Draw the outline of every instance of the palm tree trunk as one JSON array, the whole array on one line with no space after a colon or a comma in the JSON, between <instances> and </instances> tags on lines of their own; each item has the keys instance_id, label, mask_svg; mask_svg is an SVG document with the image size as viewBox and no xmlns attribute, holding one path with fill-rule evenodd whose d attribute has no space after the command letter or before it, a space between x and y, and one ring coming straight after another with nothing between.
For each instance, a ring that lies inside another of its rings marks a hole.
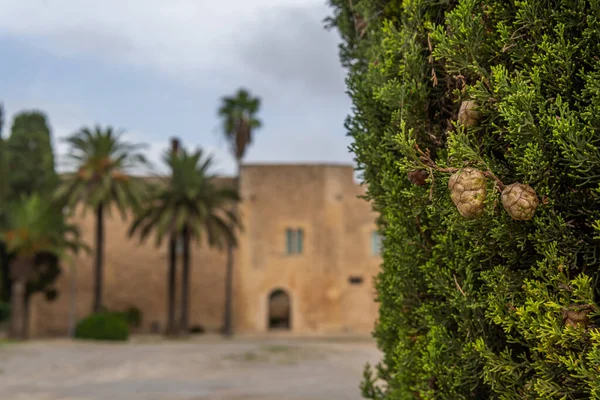
<instances>
[{"instance_id":1,"label":"palm tree trunk","mask_svg":"<svg viewBox=\"0 0 600 400\"><path fill-rule=\"evenodd\" d=\"M12 284L11 297L11 320L10 337L14 339L23 339L24 337L23 329L24 325L24 308L25 286L25 281L20 279L14 279Z\"/></svg>"},{"instance_id":2,"label":"palm tree trunk","mask_svg":"<svg viewBox=\"0 0 600 400\"><path fill-rule=\"evenodd\" d=\"M10 337L17 339L25 339L25 323L26 287L33 265L34 261L33 257L25 256L17 256L17 258L13 259L10 266L12 282L11 295L11 316Z\"/></svg>"},{"instance_id":3,"label":"palm tree trunk","mask_svg":"<svg viewBox=\"0 0 600 400\"><path fill-rule=\"evenodd\" d=\"M187 335L189 328L189 300L190 278L190 240L187 228L184 228L182 233L183 239L183 260L182 283L181 314L181 318L180 329L182 334Z\"/></svg>"},{"instance_id":4,"label":"palm tree trunk","mask_svg":"<svg viewBox=\"0 0 600 400\"><path fill-rule=\"evenodd\" d=\"M95 267L94 288L93 313L97 313L102 311L103 278L104 234L103 205L99 204L96 210L96 250Z\"/></svg>"},{"instance_id":5,"label":"palm tree trunk","mask_svg":"<svg viewBox=\"0 0 600 400\"><path fill-rule=\"evenodd\" d=\"M177 258L176 249L176 235L172 235L169 245L169 259L167 297L167 320L166 335L173 335L176 330L175 317L176 273L176 262Z\"/></svg>"},{"instance_id":6,"label":"palm tree trunk","mask_svg":"<svg viewBox=\"0 0 600 400\"><path fill-rule=\"evenodd\" d=\"M167 327L166 331L167 335L173 335L177 333L175 304L176 302L176 291L177 249L177 243L178 235L174 234L171 234L169 246L169 263L167 295ZM171 151L173 156L177 156L180 148L180 140L176 137L171 137ZM171 179L173 179L173 171L171 171Z\"/></svg>"},{"instance_id":7,"label":"palm tree trunk","mask_svg":"<svg viewBox=\"0 0 600 400\"><path fill-rule=\"evenodd\" d=\"M29 337L30 307L30 303L31 295L27 293L27 285L25 285L25 292L23 298L23 307L22 330L22 339L28 339Z\"/></svg>"},{"instance_id":8,"label":"palm tree trunk","mask_svg":"<svg viewBox=\"0 0 600 400\"><path fill-rule=\"evenodd\" d=\"M227 247L227 257L225 283L225 299L223 332L226 337L231 337L233 333L232 318L233 288L233 279L234 257L234 247L230 243ZM238 194L240 187L240 162L238 159L237 166L237 174L236 187ZM233 208L234 214L237 214L237 203L234 203ZM232 224L231 228L233 231L234 227Z\"/></svg>"},{"instance_id":9,"label":"palm tree trunk","mask_svg":"<svg viewBox=\"0 0 600 400\"><path fill-rule=\"evenodd\" d=\"M233 267L234 257L233 250L234 250L232 245L227 245L227 262L226 266L225 287L225 297L224 320L224 325L223 332L226 337L231 337L233 333L232 324L232 313L233 271Z\"/></svg>"},{"instance_id":10,"label":"palm tree trunk","mask_svg":"<svg viewBox=\"0 0 600 400\"><path fill-rule=\"evenodd\" d=\"M0 243L0 276L2 276L2 279L0 279L0 301L10 302L11 284L12 279L10 277L9 261L8 254L5 247L4 243Z\"/></svg>"},{"instance_id":11,"label":"palm tree trunk","mask_svg":"<svg viewBox=\"0 0 600 400\"><path fill-rule=\"evenodd\" d=\"M77 317L77 281L75 264L75 260L71 260L70 265L70 276L71 290L69 302L70 304L69 316L68 337L73 338L75 333Z\"/></svg>"}]
</instances>

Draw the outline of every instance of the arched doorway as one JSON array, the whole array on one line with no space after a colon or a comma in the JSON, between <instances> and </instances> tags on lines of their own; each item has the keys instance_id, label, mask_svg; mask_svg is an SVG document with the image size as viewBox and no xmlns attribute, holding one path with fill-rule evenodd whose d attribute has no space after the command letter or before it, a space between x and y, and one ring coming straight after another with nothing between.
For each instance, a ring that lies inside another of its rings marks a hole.
<instances>
[{"instance_id":1,"label":"arched doorway","mask_svg":"<svg viewBox=\"0 0 600 400\"><path fill-rule=\"evenodd\" d=\"M268 330L287 330L291 329L291 302L289 294L285 291L281 289L276 289L271 292L268 298Z\"/></svg>"}]
</instances>

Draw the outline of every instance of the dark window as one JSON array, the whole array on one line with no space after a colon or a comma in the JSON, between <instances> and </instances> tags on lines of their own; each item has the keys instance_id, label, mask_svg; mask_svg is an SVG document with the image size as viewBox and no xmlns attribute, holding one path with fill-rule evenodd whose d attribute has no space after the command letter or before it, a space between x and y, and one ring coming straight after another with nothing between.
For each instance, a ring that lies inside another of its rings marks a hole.
<instances>
[{"instance_id":1,"label":"dark window","mask_svg":"<svg viewBox=\"0 0 600 400\"><path fill-rule=\"evenodd\" d=\"M288 228L286 231L286 250L287 254L299 254L303 252L304 231L301 229L292 229Z\"/></svg>"},{"instance_id":2,"label":"dark window","mask_svg":"<svg viewBox=\"0 0 600 400\"><path fill-rule=\"evenodd\" d=\"M292 254L294 251L294 231L291 229L287 229L286 232L286 250L287 254Z\"/></svg>"},{"instance_id":3,"label":"dark window","mask_svg":"<svg viewBox=\"0 0 600 400\"><path fill-rule=\"evenodd\" d=\"M297 229L296 232L296 252L298 253L302 253L303 251L303 245L304 233L302 229Z\"/></svg>"},{"instance_id":4,"label":"dark window","mask_svg":"<svg viewBox=\"0 0 600 400\"><path fill-rule=\"evenodd\" d=\"M352 285L359 285L363 283L363 277L359 276L350 276L348 279L349 283Z\"/></svg>"}]
</instances>

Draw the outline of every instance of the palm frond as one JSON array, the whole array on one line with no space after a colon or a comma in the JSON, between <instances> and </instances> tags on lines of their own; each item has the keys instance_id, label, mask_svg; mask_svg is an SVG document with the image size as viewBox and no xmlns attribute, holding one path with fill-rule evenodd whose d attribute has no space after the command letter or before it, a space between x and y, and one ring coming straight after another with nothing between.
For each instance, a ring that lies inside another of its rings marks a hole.
<instances>
[{"instance_id":1,"label":"palm frond","mask_svg":"<svg viewBox=\"0 0 600 400\"><path fill-rule=\"evenodd\" d=\"M235 230L238 226L236 216L229 210L235 202L240 200L236 191L230 188L219 186L211 170L214 161L211 155L205 155L201 148L191 153L184 149L180 149L179 153L165 152L162 159L172 171L170 179L154 191L152 196L143 204L143 211L138 213L129 230L129 236L139 235L140 240L145 240L150 234L154 234L157 247L163 242L164 238L179 234L186 229L189 233L191 238L199 241L206 234L210 246L219 246L224 243L235 242Z\"/></svg>"},{"instance_id":2,"label":"palm frond","mask_svg":"<svg viewBox=\"0 0 600 400\"><path fill-rule=\"evenodd\" d=\"M41 252L51 252L61 258L65 257L68 252L89 251L89 247L80 240L80 234L77 226L66 222L61 210L43 199L39 195L35 194L30 196L21 198L8 206L7 219L4 228L0 233L0 239L6 243L8 251L23 256L32 256Z\"/></svg>"},{"instance_id":3,"label":"palm frond","mask_svg":"<svg viewBox=\"0 0 600 400\"><path fill-rule=\"evenodd\" d=\"M74 174L66 178L62 185L58 188L54 196L55 200L72 206L82 203L89 207L94 208L101 204L107 206L114 204L123 217L128 210L137 208L147 193L147 187L141 179L131 176L131 172L142 167L151 167L146 158L141 152L147 145L128 142L122 138L124 132L115 130L111 127L104 128L98 125L92 128L84 127L64 140L70 145L69 157L77 170Z\"/></svg>"},{"instance_id":4,"label":"palm frond","mask_svg":"<svg viewBox=\"0 0 600 400\"><path fill-rule=\"evenodd\" d=\"M245 154L248 147L252 142L252 136L253 132L261 127L262 123L257 117L261 104L260 98L252 96L248 90L241 88L233 97L223 97L221 100L222 103L218 110L218 115L222 121L222 126L223 134L230 146L233 154L237 160L242 159Z\"/></svg>"}]
</instances>

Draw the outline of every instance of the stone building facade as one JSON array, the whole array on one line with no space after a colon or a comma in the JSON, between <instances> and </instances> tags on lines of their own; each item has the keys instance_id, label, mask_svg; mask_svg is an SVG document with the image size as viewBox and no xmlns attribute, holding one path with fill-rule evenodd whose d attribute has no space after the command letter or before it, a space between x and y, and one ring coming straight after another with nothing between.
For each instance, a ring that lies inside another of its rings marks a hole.
<instances>
[{"instance_id":1,"label":"stone building facade","mask_svg":"<svg viewBox=\"0 0 600 400\"><path fill-rule=\"evenodd\" d=\"M233 324L235 333L261 333L276 328L286 328L297 334L342 333L367 334L372 330L378 311L372 280L380 267L379 239L376 233L376 215L367 201L358 197L364 193L364 188L354 182L352 167L343 165L291 165L244 165L240 174L240 193L243 200L239 208L243 228L235 254L234 273ZM167 264L167 243L157 248L152 238L140 246L139 240L126 238L130 220L123 219L115 212L105 220L106 240L104 301L106 308L119 311L135 306L143 312L142 332L162 332L166 318ZM92 304L93 254L76 256L71 267L67 261L58 282L59 298L50 303L40 297L32 300L30 333L34 336L65 336L73 322L89 314ZM202 327L208 331L218 331L222 328L225 290L225 252L208 248L204 242L192 248L192 263L190 325ZM77 217L84 240L93 247L95 219L92 212ZM223 184L232 184L234 180L223 178Z\"/></svg>"}]
</instances>

